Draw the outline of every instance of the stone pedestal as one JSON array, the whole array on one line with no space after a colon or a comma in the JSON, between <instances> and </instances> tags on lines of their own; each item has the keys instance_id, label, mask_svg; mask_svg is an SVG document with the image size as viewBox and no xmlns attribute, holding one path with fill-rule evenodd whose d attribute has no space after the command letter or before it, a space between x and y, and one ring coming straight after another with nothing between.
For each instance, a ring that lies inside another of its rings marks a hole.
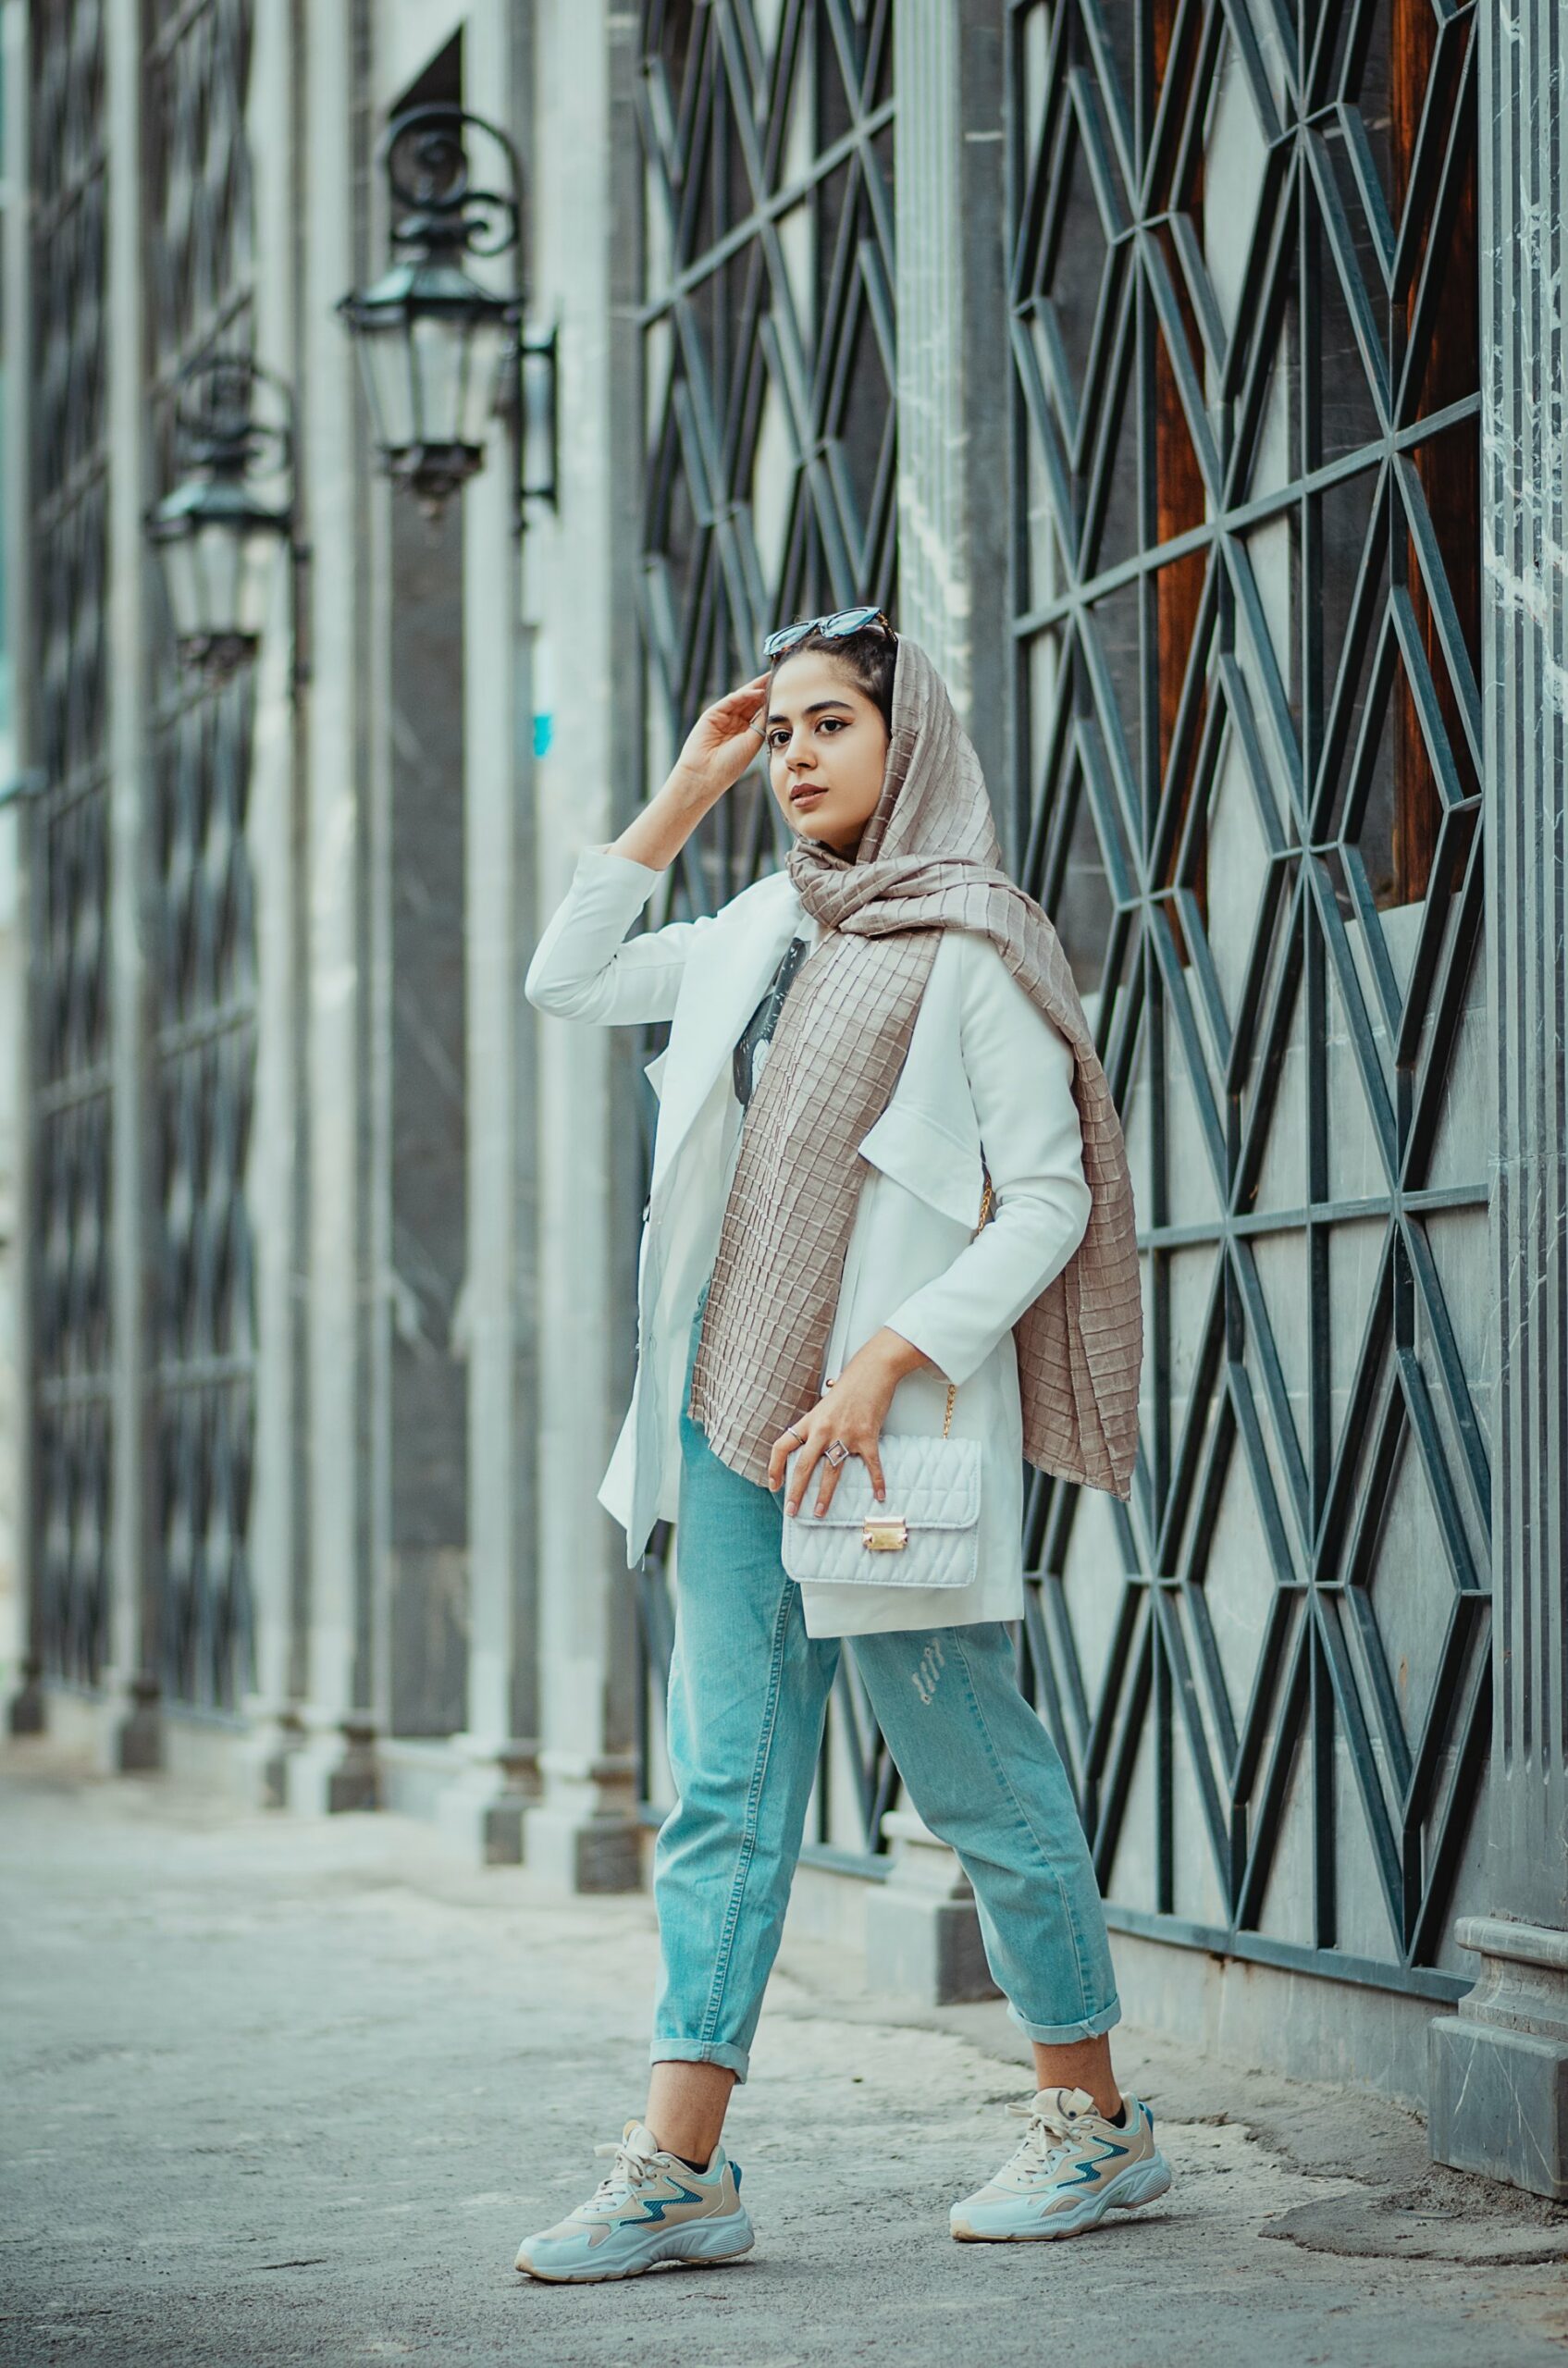
<instances>
[{"instance_id":1,"label":"stone pedestal","mask_svg":"<svg viewBox=\"0 0 1568 2368\"><path fill-rule=\"evenodd\" d=\"M124 1774L154 1773L162 1768L163 1757L158 1684L149 1676L137 1676L129 1682L130 1706L113 1730L112 1747L115 1771Z\"/></svg>"},{"instance_id":2,"label":"stone pedestal","mask_svg":"<svg viewBox=\"0 0 1568 2368\"><path fill-rule=\"evenodd\" d=\"M253 1696L246 1703L247 1733L238 1751L241 1767L241 1785L243 1796L254 1806L279 1809L288 1804L288 1763L305 1743L306 1733L292 1708Z\"/></svg>"},{"instance_id":3,"label":"stone pedestal","mask_svg":"<svg viewBox=\"0 0 1568 2368\"><path fill-rule=\"evenodd\" d=\"M1430 2026L1429 2125L1433 2155L1454 2167L1508 2178L1513 2185L1555 2201L1568 2201L1568 1932L1493 1918L1467 1918L1455 1929L1459 1944L1481 1956L1481 1976L1454 2016Z\"/></svg>"},{"instance_id":4,"label":"stone pedestal","mask_svg":"<svg viewBox=\"0 0 1568 2368\"><path fill-rule=\"evenodd\" d=\"M380 1783L375 1748L375 1728L368 1724L346 1720L340 1725L317 1729L282 1763L283 1805L295 1813L327 1815L377 1808L380 1805Z\"/></svg>"},{"instance_id":5,"label":"stone pedestal","mask_svg":"<svg viewBox=\"0 0 1568 2368\"><path fill-rule=\"evenodd\" d=\"M530 1870L555 1886L578 1893L625 1892L641 1888L640 1834L634 1814L635 1761L611 1756L591 1762L554 1750L539 1756L547 1797L527 1810L524 1821L524 1854Z\"/></svg>"},{"instance_id":6,"label":"stone pedestal","mask_svg":"<svg viewBox=\"0 0 1568 2368\"><path fill-rule=\"evenodd\" d=\"M45 1732L46 1721L41 1662L31 1657L22 1662L22 1682L7 1705L7 1727L12 1738L40 1736Z\"/></svg>"},{"instance_id":7,"label":"stone pedestal","mask_svg":"<svg viewBox=\"0 0 1568 2368\"><path fill-rule=\"evenodd\" d=\"M991 1999L999 1995L986 1959L972 1890L950 1847L933 1836L916 1813L907 1809L889 1813L883 1825L894 1846L894 1868L888 1880L870 1893L866 1903L866 1968L868 1982L874 1990L928 2006Z\"/></svg>"},{"instance_id":8,"label":"stone pedestal","mask_svg":"<svg viewBox=\"0 0 1568 2368\"><path fill-rule=\"evenodd\" d=\"M454 1745L468 1762L460 1775L442 1791L437 1809L437 1823L467 1859L487 1865L516 1865L523 1861L525 1819L538 1796L537 1751L533 1743L521 1740L498 1747L488 1746L474 1737L459 1737Z\"/></svg>"}]
</instances>

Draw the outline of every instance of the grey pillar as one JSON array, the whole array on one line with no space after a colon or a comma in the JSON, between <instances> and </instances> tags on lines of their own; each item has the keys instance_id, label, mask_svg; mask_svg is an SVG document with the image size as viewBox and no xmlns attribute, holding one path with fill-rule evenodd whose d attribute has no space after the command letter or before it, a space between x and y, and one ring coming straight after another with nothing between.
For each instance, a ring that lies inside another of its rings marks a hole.
<instances>
[{"instance_id":1,"label":"grey pillar","mask_svg":"<svg viewBox=\"0 0 1568 2368\"><path fill-rule=\"evenodd\" d=\"M1503 0L1478 14L1480 49L1486 777L1490 805L1487 927L1499 1080L1499 1137L1492 1215L1499 1327L1493 1440L1494 1661L1489 1851L1492 1916L1461 1921L1456 1937L1481 1959L1480 1979L1455 2017L1431 2026L1430 2135L1435 2157L1560 2199L1568 2197L1568 1150L1565 1141L1565 770L1568 766L1568 587L1565 574L1562 292L1568 249L1564 227L1564 93L1561 18L1550 0Z\"/></svg>"},{"instance_id":2,"label":"grey pillar","mask_svg":"<svg viewBox=\"0 0 1568 2368\"><path fill-rule=\"evenodd\" d=\"M899 623L930 651L975 740L1006 836L1009 655L1006 249L1003 187L1002 14L992 0L902 0L895 14L894 56L898 447Z\"/></svg>"},{"instance_id":3,"label":"grey pillar","mask_svg":"<svg viewBox=\"0 0 1568 2368\"><path fill-rule=\"evenodd\" d=\"M537 1654L542 1799L526 1813L527 1863L570 1889L630 1889L639 1879L629 1697L632 1594L622 1532L595 1500L624 1400L628 1242L636 1244L622 1128L631 1126L623 1053L611 1032L530 1016L537 1067L536 1171L538 1188ZM635 778L627 716L635 710L635 623L626 595L638 529L621 506L640 450L636 407L636 131L630 106L638 18L599 1L540 13L539 88L574 92L571 107L541 112L537 172L539 311L562 326L561 514L529 537L529 602L540 623L539 697L555 715L553 746L536 770L535 825L538 899L527 950L568 885L579 849L614 837L626 804L617 786Z\"/></svg>"},{"instance_id":4,"label":"grey pillar","mask_svg":"<svg viewBox=\"0 0 1568 2368\"><path fill-rule=\"evenodd\" d=\"M984 765L1001 836L1007 841L1011 801L1007 794L1008 633L1006 521L1006 354L1004 279L1001 12L988 0L902 0L895 15L899 593L897 623L927 649L945 677ZM894 1871L866 1900L868 1976L895 1994L939 2004L993 1994L971 1890L955 1856L910 1815L893 1819Z\"/></svg>"},{"instance_id":5,"label":"grey pillar","mask_svg":"<svg viewBox=\"0 0 1568 2368\"><path fill-rule=\"evenodd\" d=\"M246 1700L248 1784L269 1805L284 1797L286 1757L302 1739L292 1711L294 1596L303 1533L298 1469L302 1409L297 1384L304 1137L298 1051L300 924L298 908L293 586L290 568L279 565L256 672L249 833L256 911L257 1028L254 1122L247 1189L255 1257L256 1329L255 1431L252 1548L255 1657L254 1689ZM297 376L293 293L294 57L290 12L265 9L255 20L247 126L255 178L255 330L257 356L289 384Z\"/></svg>"},{"instance_id":6,"label":"grey pillar","mask_svg":"<svg viewBox=\"0 0 1568 2368\"><path fill-rule=\"evenodd\" d=\"M531 715L529 649L519 625L519 552L514 532L513 440L497 432L486 469L464 495L464 771L466 822L467 1170L468 1245L463 1331L467 1363L469 1568L465 1729L453 1742L466 1766L440 1800L440 1818L470 1851L493 1863L521 1857L524 1811L537 1786L537 1741L531 1610L534 1556L532 1325L525 1320L531 1196L519 1191L532 1125L525 1125L524 1048L527 1013L521 984L532 942L525 819L528 760L522 725ZM471 92L512 92L512 121L525 126L527 19L501 0L475 7L465 31L464 72Z\"/></svg>"},{"instance_id":7,"label":"grey pillar","mask_svg":"<svg viewBox=\"0 0 1568 2368\"><path fill-rule=\"evenodd\" d=\"M304 741L308 783L305 831L308 893L306 1054L310 1175L307 1340L308 1600L301 1746L287 1761L289 1804L319 1810L373 1806L377 1796L368 1547L368 1196L365 1189L367 1086L364 749L367 712L362 604L370 580L363 529L364 458L357 439L353 352L332 308L362 275L352 192L358 186L352 15L334 0L307 0L300 18L302 49L311 64L303 81L301 202L309 234L302 241L300 472L311 535L310 626L313 673Z\"/></svg>"}]
</instances>

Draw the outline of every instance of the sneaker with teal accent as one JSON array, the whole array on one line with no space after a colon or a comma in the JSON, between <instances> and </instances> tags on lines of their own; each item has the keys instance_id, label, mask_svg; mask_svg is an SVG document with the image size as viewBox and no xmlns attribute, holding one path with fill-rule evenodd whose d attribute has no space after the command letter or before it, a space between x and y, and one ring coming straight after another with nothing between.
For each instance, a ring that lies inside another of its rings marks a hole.
<instances>
[{"instance_id":1,"label":"sneaker with teal accent","mask_svg":"<svg viewBox=\"0 0 1568 2368\"><path fill-rule=\"evenodd\" d=\"M1029 2103L1009 2103L1008 2112L1028 2118L1029 2128L1015 2152L984 2187L951 2207L950 2230L961 2241L1045 2239L1074 2236L1094 2226L1110 2210L1135 2210L1165 2194L1172 2183L1168 2163L1154 2142L1152 2113L1134 2095L1124 2094L1125 2125L1103 2117L1089 2093L1078 2089L1041 2090Z\"/></svg>"},{"instance_id":2,"label":"sneaker with teal accent","mask_svg":"<svg viewBox=\"0 0 1568 2368\"><path fill-rule=\"evenodd\" d=\"M596 2154L614 2157L613 2166L592 2195L560 2223L523 2240L514 2266L537 2278L551 2282L598 2282L636 2276L663 2263L710 2263L732 2260L751 2249L755 2234L738 2193L741 2173L718 2145L703 2172L694 2172L678 2157L660 2149L649 2128L636 2120L626 2122L622 2141L596 2146Z\"/></svg>"}]
</instances>

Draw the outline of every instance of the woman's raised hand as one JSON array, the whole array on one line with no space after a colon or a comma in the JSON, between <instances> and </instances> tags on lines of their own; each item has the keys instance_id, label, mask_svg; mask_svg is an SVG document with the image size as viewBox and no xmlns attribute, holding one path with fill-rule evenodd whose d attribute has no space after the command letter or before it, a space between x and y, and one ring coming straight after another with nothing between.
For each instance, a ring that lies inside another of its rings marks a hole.
<instances>
[{"instance_id":1,"label":"woman's raised hand","mask_svg":"<svg viewBox=\"0 0 1568 2368\"><path fill-rule=\"evenodd\" d=\"M764 672L723 696L702 712L685 742L673 771L710 803L718 801L742 775L760 749L768 674Z\"/></svg>"},{"instance_id":2,"label":"woman's raised hand","mask_svg":"<svg viewBox=\"0 0 1568 2368\"><path fill-rule=\"evenodd\" d=\"M691 731L668 778L654 796L640 808L607 850L657 870L670 865L706 814L737 781L760 749L768 675L763 673L734 690L706 709Z\"/></svg>"}]
</instances>

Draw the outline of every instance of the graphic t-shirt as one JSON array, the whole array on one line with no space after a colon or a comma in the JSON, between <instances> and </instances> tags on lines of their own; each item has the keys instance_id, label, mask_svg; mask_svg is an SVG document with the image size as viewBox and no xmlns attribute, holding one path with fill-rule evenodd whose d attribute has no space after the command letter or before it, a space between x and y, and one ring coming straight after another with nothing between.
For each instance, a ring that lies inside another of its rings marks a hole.
<instances>
[{"instance_id":1,"label":"graphic t-shirt","mask_svg":"<svg viewBox=\"0 0 1568 2368\"><path fill-rule=\"evenodd\" d=\"M736 1043L733 1055L733 1075L736 1097L746 1112L763 1067L783 1005L795 978L810 949L804 936L792 937L768 987Z\"/></svg>"},{"instance_id":2,"label":"graphic t-shirt","mask_svg":"<svg viewBox=\"0 0 1568 2368\"><path fill-rule=\"evenodd\" d=\"M821 932L809 917L785 949L768 986L737 1041L732 1055L732 1078L737 1108L732 1112L730 1135L726 1161L726 1198L734 1175L745 1119L772 1042L784 1001L803 962L814 948Z\"/></svg>"}]
</instances>

